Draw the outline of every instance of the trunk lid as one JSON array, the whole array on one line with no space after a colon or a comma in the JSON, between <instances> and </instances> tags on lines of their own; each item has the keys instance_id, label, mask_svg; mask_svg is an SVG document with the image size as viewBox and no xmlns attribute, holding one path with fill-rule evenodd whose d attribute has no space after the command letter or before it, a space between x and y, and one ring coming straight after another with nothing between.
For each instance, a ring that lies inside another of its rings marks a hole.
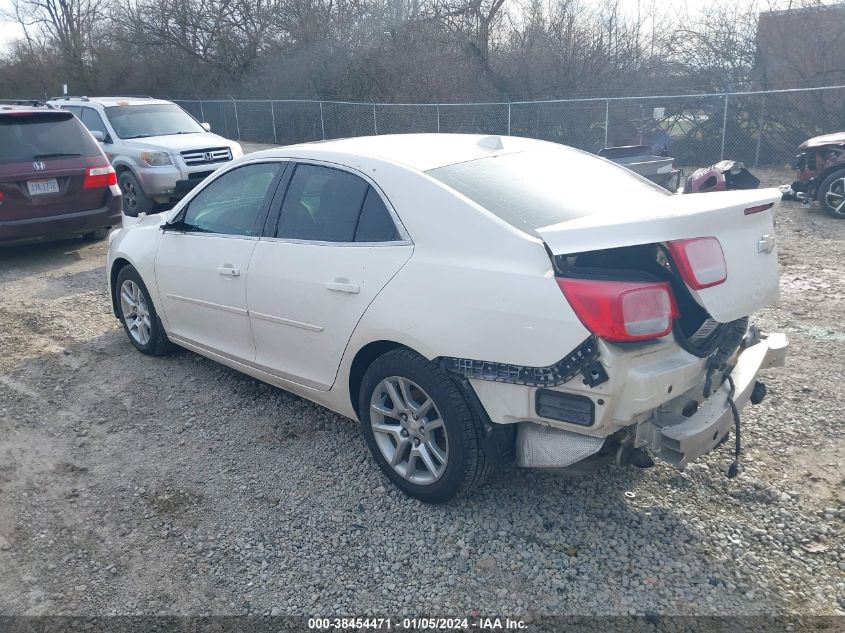
<instances>
[{"instance_id":1,"label":"trunk lid","mask_svg":"<svg viewBox=\"0 0 845 633\"><path fill-rule=\"evenodd\" d=\"M649 197L649 209L639 213L624 209L591 215L540 228L536 232L555 256L699 237L717 237L722 247L727 267L727 279L721 284L699 290L690 290L691 295L717 322L726 323L744 317L776 301L779 295L779 279L774 227L774 211L782 196L778 189L765 189ZM769 204L775 205L765 210L746 214L746 210Z\"/></svg>"}]
</instances>

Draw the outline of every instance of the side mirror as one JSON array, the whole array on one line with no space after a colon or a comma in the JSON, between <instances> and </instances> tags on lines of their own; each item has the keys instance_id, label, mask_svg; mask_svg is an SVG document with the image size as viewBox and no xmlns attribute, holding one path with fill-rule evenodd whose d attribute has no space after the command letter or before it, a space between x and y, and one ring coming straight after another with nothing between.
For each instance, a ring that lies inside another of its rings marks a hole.
<instances>
[{"instance_id":1,"label":"side mirror","mask_svg":"<svg viewBox=\"0 0 845 633\"><path fill-rule=\"evenodd\" d=\"M97 142L104 143L106 139L105 133L99 130L90 130L90 132L93 137Z\"/></svg>"},{"instance_id":2,"label":"side mirror","mask_svg":"<svg viewBox=\"0 0 845 633\"><path fill-rule=\"evenodd\" d=\"M202 122L201 125L203 129L207 132L209 132L211 131L211 127L210 123L206 122Z\"/></svg>"}]
</instances>

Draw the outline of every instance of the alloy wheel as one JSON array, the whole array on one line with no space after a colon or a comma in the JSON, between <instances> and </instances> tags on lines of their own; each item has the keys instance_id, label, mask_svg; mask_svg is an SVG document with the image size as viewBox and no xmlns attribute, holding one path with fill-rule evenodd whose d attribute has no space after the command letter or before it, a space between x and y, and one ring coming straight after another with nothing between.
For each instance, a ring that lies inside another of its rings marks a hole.
<instances>
[{"instance_id":1,"label":"alloy wheel","mask_svg":"<svg viewBox=\"0 0 845 633\"><path fill-rule=\"evenodd\" d=\"M370 422L377 445L387 462L401 477L415 484L428 485L438 480L445 471L449 454L448 436L444 422L433 400L420 386L406 378L394 376L383 379L373 391L370 404Z\"/></svg>"},{"instance_id":2,"label":"alloy wheel","mask_svg":"<svg viewBox=\"0 0 845 633\"><path fill-rule=\"evenodd\" d=\"M134 281L127 279L122 283L120 294L121 313L130 335L137 344L144 346L149 343L151 336L151 322L150 313L142 290Z\"/></svg>"},{"instance_id":3,"label":"alloy wheel","mask_svg":"<svg viewBox=\"0 0 845 633\"><path fill-rule=\"evenodd\" d=\"M135 190L134 184L130 181L126 179L123 184L124 201L129 208L134 209L137 205L137 194Z\"/></svg>"},{"instance_id":4,"label":"alloy wheel","mask_svg":"<svg viewBox=\"0 0 845 633\"><path fill-rule=\"evenodd\" d=\"M837 214L845 214L845 176L832 182L825 194L825 199L827 206Z\"/></svg>"}]
</instances>

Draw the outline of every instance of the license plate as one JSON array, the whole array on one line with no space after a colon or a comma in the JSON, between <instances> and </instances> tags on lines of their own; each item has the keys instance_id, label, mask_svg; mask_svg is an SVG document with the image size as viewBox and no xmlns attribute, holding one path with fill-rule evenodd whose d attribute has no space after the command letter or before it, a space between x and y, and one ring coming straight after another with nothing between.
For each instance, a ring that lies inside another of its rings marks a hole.
<instances>
[{"instance_id":1,"label":"license plate","mask_svg":"<svg viewBox=\"0 0 845 633\"><path fill-rule=\"evenodd\" d=\"M30 196L36 196L50 194L59 193L59 188L56 178L48 179L27 181L27 186Z\"/></svg>"}]
</instances>

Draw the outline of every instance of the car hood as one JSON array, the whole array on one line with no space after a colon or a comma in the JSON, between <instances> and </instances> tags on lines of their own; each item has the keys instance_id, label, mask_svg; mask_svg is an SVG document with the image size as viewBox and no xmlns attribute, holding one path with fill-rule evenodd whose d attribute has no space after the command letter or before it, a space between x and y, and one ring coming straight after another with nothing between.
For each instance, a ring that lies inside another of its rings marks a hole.
<instances>
[{"instance_id":1,"label":"car hood","mask_svg":"<svg viewBox=\"0 0 845 633\"><path fill-rule=\"evenodd\" d=\"M215 147L236 147L238 143L215 134L203 132L201 133L181 134L165 135L123 140L123 142L142 149L157 150L164 150L175 152L196 149L203 149Z\"/></svg>"},{"instance_id":2,"label":"car hood","mask_svg":"<svg viewBox=\"0 0 845 633\"><path fill-rule=\"evenodd\" d=\"M815 137L809 139L800 145L798 148L804 150L829 145L836 145L845 144L845 132L834 133Z\"/></svg>"}]
</instances>

